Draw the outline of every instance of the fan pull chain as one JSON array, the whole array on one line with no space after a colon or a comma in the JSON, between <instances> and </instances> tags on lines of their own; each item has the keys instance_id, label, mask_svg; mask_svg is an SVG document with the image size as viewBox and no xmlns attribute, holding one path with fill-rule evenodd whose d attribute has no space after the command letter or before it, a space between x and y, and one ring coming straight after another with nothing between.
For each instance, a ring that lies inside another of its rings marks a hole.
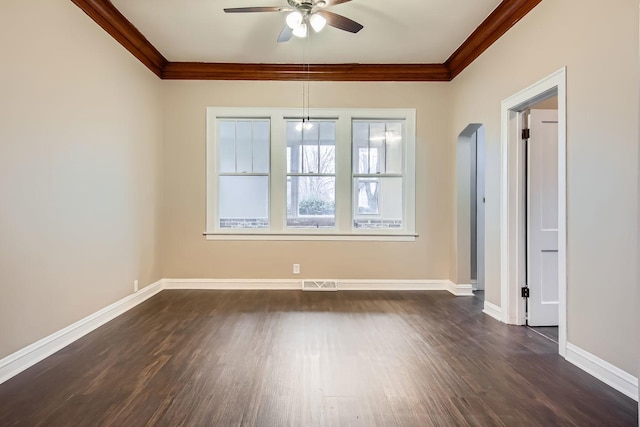
<instances>
[{"instance_id":1,"label":"fan pull chain","mask_svg":"<svg viewBox=\"0 0 640 427\"><path fill-rule=\"evenodd\" d=\"M305 110L305 86L306 80L305 82L304 74L306 71L305 66L306 68L306 45L304 42L302 45L302 70L303 74L302 85L302 124L303 124L302 128L304 129L304 125L306 121Z\"/></svg>"},{"instance_id":2,"label":"fan pull chain","mask_svg":"<svg viewBox=\"0 0 640 427\"><path fill-rule=\"evenodd\" d=\"M310 33L307 33L306 40L302 44L302 70L304 75L302 82L302 120L303 124L310 121L310 91L309 87L310 81L310 64L308 58L308 54L310 39ZM306 114L304 113L306 108Z\"/></svg>"},{"instance_id":3,"label":"fan pull chain","mask_svg":"<svg viewBox=\"0 0 640 427\"><path fill-rule=\"evenodd\" d=\"M310 59L308 56L307 65L307 76L306 74L307 82L307 121L310 121ZM310 43L311 33L312 33L309 28L307 35L306 41L307 49L307 54L310 50Z\"/></svg>"}]
</instances>

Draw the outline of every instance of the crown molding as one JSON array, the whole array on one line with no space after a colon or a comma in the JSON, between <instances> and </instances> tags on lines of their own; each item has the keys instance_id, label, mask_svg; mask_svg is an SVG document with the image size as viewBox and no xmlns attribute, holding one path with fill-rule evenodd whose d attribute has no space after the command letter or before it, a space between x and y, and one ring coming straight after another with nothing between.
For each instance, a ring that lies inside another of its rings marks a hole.
<instances>
[{"instance_id":1,"label":"crown molding","mask_svg":"<svg viewBox=\"0 0 640 427\"><path fill-rule=\"evenodd\" d=\"M145 37L109 0L70 0L81 9L108 33L147 67L159 77L161 77L162 71L168 61Z\"/></svg>"},{"instance_id":2,"label":"crown molding","mask_svg":"<svg viewBox=\"0 0 640 427\"><path fill-rule=\"evenodd\" d=\"M450 81L450 74L446 66L439 64L313 64L309 65L289 64L206 63L184 62L170 62L165 67L162 73L162 79L201 80L276 80L301 81L305 80L316 81Z\"/></svg>"},{"instance_id":3,"label":"crown molding","mask_svg":"<svg viewBox=\"0 0 640 427\"><path fill-rule=\"evenodd\" d=\"M530 12L533 8L539 4L542 0L503 0L498 6L477 28L453 54L449 58L444 64L450 72L452 80L458 75L521 19Z\"/></svg>"},{"instance_id":4,"label":"crown molding","mask_svg":"<svg viewBox=\"0 0 640 427\"><path fill-rule=\"evenodd\" d=\"M437 82L450 81L459 74L542 0L503 0L498 6L448 59L444 64L313 64L304 66L300 64L264 64L177 62L168 61L109 0L71 0L108 33L161 79L178 80L272 80L295 81L307 80L314 81L432 81Z\"/></svg>"}]
</instances>

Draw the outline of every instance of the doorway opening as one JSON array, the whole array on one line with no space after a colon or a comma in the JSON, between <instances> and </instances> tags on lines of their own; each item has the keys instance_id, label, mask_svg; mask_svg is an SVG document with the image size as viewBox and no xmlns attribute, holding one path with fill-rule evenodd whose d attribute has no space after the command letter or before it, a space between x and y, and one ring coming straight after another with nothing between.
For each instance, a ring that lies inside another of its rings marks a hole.
<instances>
[{"instance_id":1,"label":"doorway opening","mask_svg":"<svg viewBox=\"0 0 640 427\"><path fill-rule=\"evenodd\" d=\"M518 325L527 325L527 316L532 316L534 307L540 315L541 309L555 310L557 317L559 354L566 356L566 144L566 68L557 72L502 102L502 125L501 150L502 158L501 181L501 314L503 322ZM533 118L541 122L553 122L553 130L557 135L557 144L547 145L547 154L554 149L555 160L551 164L551 173L540 169L549 160L544 153L529 152L533 143L523 130L528 129L534 107L554 97L557 99L557 118ZM533 189L529 181L531 177L546 189L533 198L527 192ZM547 246L546 239L552 234L557 237L553 246ZM541 289L541 284L553 283L553 287ZM534 281L538 287L534 290Z\"/></svg>"},{"instance_id":2,"label":"doorway opening","mask_svg":"<svg viewBox=\"0 0 640 427\"><path fill-rule=\"evenodd\" d=\"M482 124L470 124L459 134L456 150L456 158L457 232L457 263L456 280L458 284L463 283L469 286L476 296L483 298L484 284L484 252L485 230L484 188L485 184L484 175L484 128Z\"/></svg>"}]
</instances>

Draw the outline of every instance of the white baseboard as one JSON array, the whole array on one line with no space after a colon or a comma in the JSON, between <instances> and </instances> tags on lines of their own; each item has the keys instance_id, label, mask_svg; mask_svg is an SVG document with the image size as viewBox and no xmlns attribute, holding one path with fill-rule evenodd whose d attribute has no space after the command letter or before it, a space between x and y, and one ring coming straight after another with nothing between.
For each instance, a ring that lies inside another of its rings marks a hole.
<instances>
[{"instance_id":1,"label":"white baseboard","mask_svg":"<svg viewBox=\"0 0 640 427\"><path fill-rule=\"evenodd\" d=\"M449 290L448 285L449 281L445 280L366 280L347 279L343 280L338 280L338 286L339 290L352 290L373 291L378 290L395 291L440 291Z\"/></svg>"},{"instance_id":2,"label":"white baseboard","mask_svg":"<svg viewBox=\"0 0 640 427\"><path fill-rule=\"evenodd\" d=\"M46 358L113 319L157 294L163 289L162 281L158 281L70 325L14 353L7 356L0 360L0 384Z\"/></svg>"},{"instance_id":3,"label":"white baseboard","mask_svg":"<svg viewBox=\"0 0 640 427\"><path fill-rule=\"evenodd\" d=\"M635 400L638 401L638 378L624 371L571 343L567 343L567 351L566 360L570 362L618 391Z\"/></svg>"},{"instance_id":4,"label":"white baseboard","mask_svg":"<svg viewBox=\"0 0 640 427\"><path fill-rule=\"evenodd\" d=\"M252 279L163 279L163 289L174 290L301 290L301 280L274 280Z\"/></svg>"},{"instance_id":5,"label":"white baseboard","mask_svg":"<svg viewBox=\"0 0 640 427\"><path fill-rule=\"evenodd\" d=\"M186 290L300 290L302 279L265 280L261 279L163 279L163 289L174 290L180 289ZM472 295L470 285L456 285L447 280L370 280L346 279L340 280L324 278L323 280L335 280L338 284L338 290L351 290L372 291L379 290L402 291L419 291L446 290L457 296Z\"/></svg>"},{"instance_id":6,"label":"white baseboard","mask_svg":"<svg viewBox=\"0 0 640 427\"><path fill-rule=\"evenodd\" d=\"M471 284L457 284L447 280L448 284L447 290L451 293L456 296L473 296L473 288Z\"/></svg>"},{"instance_id":7,"label":"white baseboard","mask_svg":"<svg viewBox=\"0 0 640 427\"><path fill-rule=\"evenodd\" d=\"M484 306L483 313L484 313L497 320L502 322L502 312L501 308L494 304L487 301L484 302Z\"/></svg>"}]
</instances>

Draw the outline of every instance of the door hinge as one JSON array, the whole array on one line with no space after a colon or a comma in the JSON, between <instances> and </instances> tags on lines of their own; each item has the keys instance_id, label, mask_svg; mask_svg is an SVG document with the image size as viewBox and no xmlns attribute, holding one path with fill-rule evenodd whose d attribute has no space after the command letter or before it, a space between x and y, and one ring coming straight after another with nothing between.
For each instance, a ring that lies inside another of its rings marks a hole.
<instances>
[{"instance_id":1,"label":"door hinge","mask_svg":"<svg viewBox=\"0 0 640 427\"><path fill-rule=\"evenodd\" d=\"M529 298L530 296L529 288L527 287L522 287L521 290L521 297L524 298Z\"/></svg>"},{"instance_id":2,"label":"door hinge","mask_svg":"<svg viewBox=\"0 0 640 427\"><path fill-rule=\"evenodd\" d=\"M522 129L522 138L523 140L530 139L530 129Z\"/></svg>"}]
</instances>

